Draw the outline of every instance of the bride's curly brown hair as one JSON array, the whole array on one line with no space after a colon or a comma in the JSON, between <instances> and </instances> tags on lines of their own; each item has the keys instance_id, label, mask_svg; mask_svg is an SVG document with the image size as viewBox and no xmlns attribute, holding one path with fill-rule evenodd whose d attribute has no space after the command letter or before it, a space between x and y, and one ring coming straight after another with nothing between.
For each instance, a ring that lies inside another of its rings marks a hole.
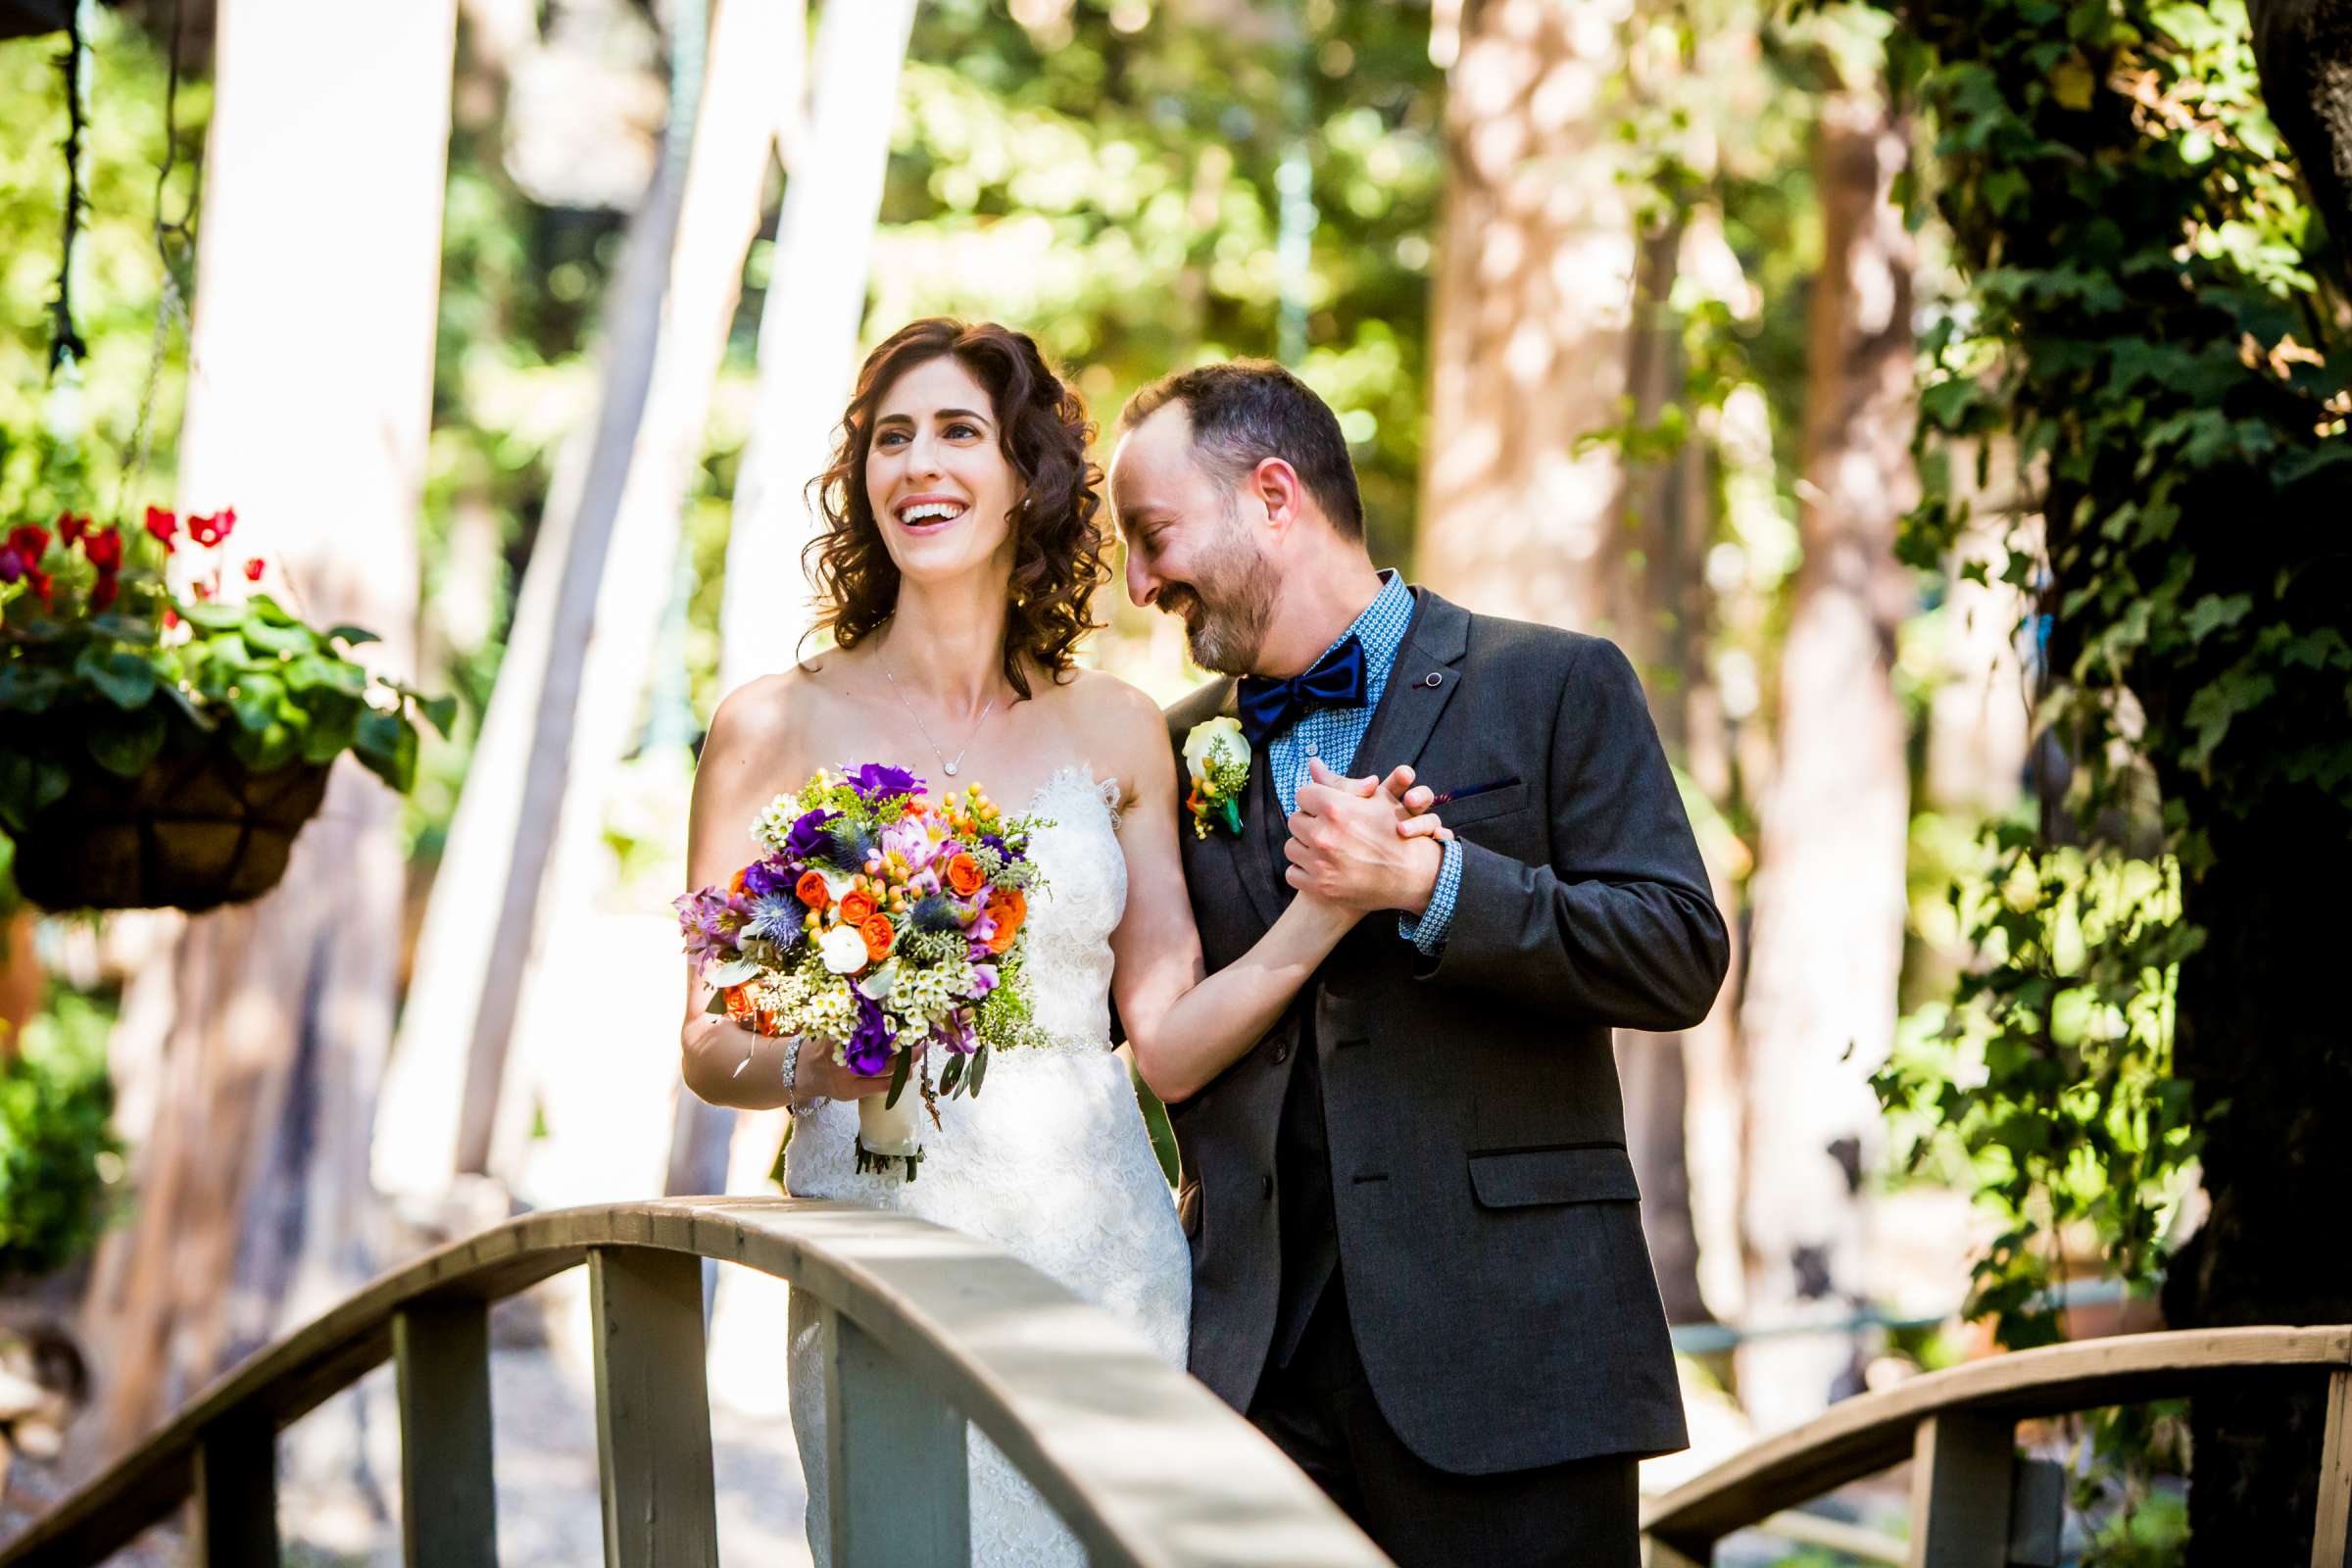
<instances>
[{"instance_id":1,"label":"bride's curly brown hair","mask_svg":"<svg viewBox=\"0 0 2352 1568\"><path fill-rule=\"evenodd\" d=\"M1102 471L1087 456L1095 430L1078 396L1051 368L1031 336L995 323L933 318L909 322L871 352L860 369L830 465L811 486L826 528L807 548L804 560L816 592L816 630L830 630L838 647L850 649L873 633L894 612L901 580L871 508L864 477L876 412L884 395L908 369L951 355L988 391L994 403L1002 452L1024 483L1026 502L1010 515L1014 548L1003 647L1004 675L1021 698L1029 698L1028 668L1032 663L1057 682L1072 665L1076 644L1102 623L1091 618L1091 599L1108 577L1108 537L1100 522Z\"/></svg>"}]
</instances>

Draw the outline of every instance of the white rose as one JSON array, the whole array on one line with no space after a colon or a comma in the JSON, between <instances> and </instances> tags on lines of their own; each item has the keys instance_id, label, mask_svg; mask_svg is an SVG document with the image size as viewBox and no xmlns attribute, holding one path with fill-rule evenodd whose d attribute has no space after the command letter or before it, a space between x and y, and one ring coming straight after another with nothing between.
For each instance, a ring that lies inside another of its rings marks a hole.
<instances>
[{"instance_id":1,"label":"white rose","mask_svg":"<svg viewBox=\"0 0 2352 1568\"><path fill-rule=\"evenodd\" d=\"M854 927L840 925L828 929L818 940L818 953L823 963L830 972L841 975L855 974L868 962L867 949L861 933Z\"/></svg>"},{"instance_id":2,"label":"white rose","mask_svg":"<svg viewBox=\"0 0 2352 1568\"><path fill-rule=\"evenodd\" d=\"M1187 737L1183 752L1189 773L1195 784L1207 784L1211 762L1222 762L1247 768L1250 760L1250 749L1238 718L1220 715L1195 726Z\"/></svg>"}]
</instances>

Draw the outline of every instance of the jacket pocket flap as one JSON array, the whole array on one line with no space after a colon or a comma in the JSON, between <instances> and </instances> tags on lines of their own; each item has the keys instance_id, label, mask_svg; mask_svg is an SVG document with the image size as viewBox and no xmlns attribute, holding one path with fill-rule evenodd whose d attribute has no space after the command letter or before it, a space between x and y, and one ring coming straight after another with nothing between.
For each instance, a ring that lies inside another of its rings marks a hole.
<instances>
[{"instance_id":1,"label":"jacket pocket flap","mask_svg":"<svg viewBox=\"0 0 2352 1568\"><path fill-rule=\"evenodd\" d=\"M1475 1152L1469 1158L1472 1187L1479 1204L1489 1207L1639 1200L1640 1194L1629 1155L1621 1146L1588 1145Z\"/></svg>"},{"instance_id":2,"label":"jacket pocket flap","mask_svg":"<svg viewBox=\"0 0 2352 1568\"><path fill-rule=\"evenodd\" d=\"M1524 809L1529 805L1529 791L1525 783L1512 783L1502 788L1436 808L1439 818L1448 827L1457 829L1465 825Z\"/></svg>"}]
</instances>

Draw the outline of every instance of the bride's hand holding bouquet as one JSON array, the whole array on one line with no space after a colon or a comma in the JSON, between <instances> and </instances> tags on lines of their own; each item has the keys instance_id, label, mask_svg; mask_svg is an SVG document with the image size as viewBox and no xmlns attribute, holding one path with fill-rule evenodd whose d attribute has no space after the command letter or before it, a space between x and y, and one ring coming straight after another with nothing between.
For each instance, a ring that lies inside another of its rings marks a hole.
<instances>
[{"instance_id":1,"label":"bride's hand holding bouquet","mask_svg":"<svg viewBox=\"0 0 2352 1568\"><path fill-rule=\"evenodd\" d=\"M1039 883L1027 847L1035 821L1004 816L976 785L934 804L913 774L880 763L834 774L819 771L796 794L777 797L753 825L754 836L768 853L728 879L676 901L687 952L714 992L709 1006L758 1035L793 1039L798 1059L833 1063L860 1086L859 1170L897 1166L911 1181L922 1157L908 1088L916 1089L937 1124L936 1098L980 1091L993 1050L1037 1042L1024 976L1028 899ZM837 1075L799 1067L793 1075L805 1082Z\"/></svg>"}]
</instances>

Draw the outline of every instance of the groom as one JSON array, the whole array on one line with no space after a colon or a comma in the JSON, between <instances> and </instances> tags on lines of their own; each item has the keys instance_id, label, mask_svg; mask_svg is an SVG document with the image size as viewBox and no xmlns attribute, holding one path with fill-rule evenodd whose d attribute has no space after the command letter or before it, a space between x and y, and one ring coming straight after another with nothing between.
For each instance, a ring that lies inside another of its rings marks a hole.
<instances>
[{"instance_id":1,"label":"groom","mask_svg":"<svg viewBox=\"0 0 2352 1568\"><path fill-rule=\"evenodd\" d=\"M1708 1011L1727 965L1726 932L1633 669L1615 646L1593 637L1472 613L1371 564L1350 457L1331 409L1278 366L1240 361L1182 372L1144 390L1126 409L1110 480L1133 600L1182 616L1196 662L1228 674L1169 710L1174 744L1219 714L1239 719L1251 745L1236 831L1221 816L1183 842L1191 897L1210 969L1242 956L1298 887L1347 896L1377 883L1396 915L1365 919L1304 987L1289 1016L1220 1077L1169 1109L1184 1164L1179 1207L1196 1261L1191 1370L1278 1443L1400 1564L1636 1564L1636 1459L1686 1445L1677 1382L1627 1153L1610 1030L1690 1028ZM1395 839L1393 807L1370 784L1398 765L1414 768L1455 839Z\"/></svg>"}]
</instances>

